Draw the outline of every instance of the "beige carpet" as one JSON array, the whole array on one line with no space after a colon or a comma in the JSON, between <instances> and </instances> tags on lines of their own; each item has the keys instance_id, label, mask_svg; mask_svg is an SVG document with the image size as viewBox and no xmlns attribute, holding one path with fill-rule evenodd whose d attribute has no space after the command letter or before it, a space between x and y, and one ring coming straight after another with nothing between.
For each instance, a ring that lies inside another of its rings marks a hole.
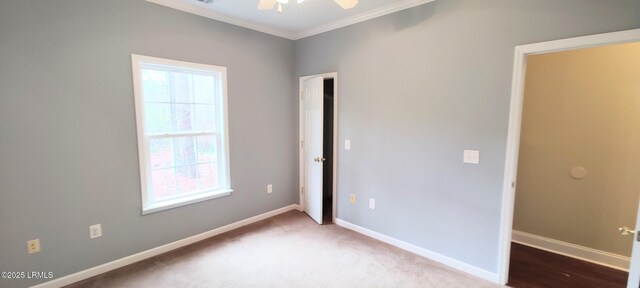
<instances>
[{"instance_id":1,"label":"beige carpet","mask_svg":"<svg viewBox=\"0 0 640 288\"><path fill-rule=\"evenodd\" d=\"M312 287L459 287L463 288L478 287L503 287L447 267L424 258L335 225L318 225L302 212L293 211L217 236L187 247L165 254L74 284L67 287Z\"/></svg>"}]
</instances>

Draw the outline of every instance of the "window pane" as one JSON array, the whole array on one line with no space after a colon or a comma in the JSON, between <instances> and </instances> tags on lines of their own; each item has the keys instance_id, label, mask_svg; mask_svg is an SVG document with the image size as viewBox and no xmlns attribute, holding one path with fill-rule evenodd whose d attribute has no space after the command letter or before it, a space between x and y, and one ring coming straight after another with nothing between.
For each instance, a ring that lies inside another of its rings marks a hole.
<instances>
[{"instance_id":1,"label":"window pane","mask_svg":"<svg viewBox=\"0 0 640 288\"><path fill-rule=\"evenodd\" d=\"M197 190L197 172L196 174L197 169L196 165L189 165L191 166L176 167L176 175L178 187L178 192L182 194L187 193L193 192Z\"/></svg>"},{"instance_id":2,"label":"window pane","mask_svg":"<svg viewBox=\"0 0 640 288\"><path fill-rule=\"evenodd\" d=\"M177 132L194 131L193 120L193 106L190 104L172 104L173 112L173 131Z\"/></svg>"},{"instance_id":3,"label":"window pane","mask_svg":"<svg viewBox=\"0 0 640 288\"><path fill-rule=\"evenodd\" d=\"M169 138L162 138L158 139L149 139L149 149L151 169L166 168L174 166L174 160L173 162L174 154L173 139Z\"/></svg>"},{"instance_id":4,"label":"window pane","mask_svg":"<svg viewBox=\"0 0 640 288\"><path fill-rule=\"evenodd\" d=\"M189 103L193 102L191 90L192 85L191 78L192 78L191 74L176 72L172 72L173 88L172 101L173 102L185 103Z\"/></svg>"},{"instance_id":5,"label":"window pane","mask_svg":"<svg viewBox=\"0 0 640 288\"><path fill-rule=\"evenodd\" d=\"M194 144L195 144L195 137L190 136L188 137L178 137L174 138L175 140L175 150L174 148L176 166L196 164L196 156Z\"/></svg>"},{"instance_id":6,"label":"window pane","mask_svg":"<svg viewBox=\"0 0 640 288\"><path fill-rule=\"evenodd\" d=\"M135 85L139 89L135 90L136 118L142 124L138 136L141 159L140 167L145 179L141 179L144 187L143 194L143 213L149 213L182 205L184 201L197 201L208 198L209 193L198 197L197 193L213 191L219 189L229 189L227 151L224 145L227 136L224 129L227 119L225 98L222 92L226 90L226 67L163 59L132 54L132 63Z\"/></svg>"},{"instance_id":7,"label":"window pane","mask_svg":"<svg viewBox=\"0 0 640 288\"><path fill-rule=\"evenodd\" d=\"M215 80L213 76L203 75L193 75L194 91L194 102L199 103L214 104L215 94L215 89L214 91L215 84L214 82Z\"/></svg>"},{"instance_id":8,"label":"window pane","mask_svg":"<svg viewBox=\"0 0 640 288\"><path fill-rule=\"evenodd\" d=\"M197 139L197 145L198 149L197 158L197 162L200 163L216 162L217 158L216 157L216 136L198 136Z\"/></svg>"},{"instance_id":9,"label":"window pane","mask_svg":"<svg viewBox=\"0 0 640 288\"><path fill-rule=\"evenodd\" d=\"M217 176L217 168L216 164L212 163L205 164L198 164L198 190L213 189L218 189Z\"/></svg>"},{"instance_id":10,"label":"window pane","mask_svg":"<svg viewBox=\"0 0 640 288\"><path fill-rule=\"evenodd\" d=\"M215 114L214 105L194 104L195 110L195 126L196 124L195 130L200 131L215 131Z\"/></svg>"},{"instance_id":11,"label":"window pane","mask_svg":"<svg viewBox=\"0 0 640 288\"><path fill-rule=\"evenodd\" d=\"M152 199L156 200L168 197L175 195L175 173L173 167L168 169L154 170L151 171L151 180Z\"/></svg>"},{"instance_id":12,"label":"window pane","mask_svg":"<svg viewBox=\"0 0 640 288\"><path fill-rule=\"evenodd\" d=\"M168 77L168 72L164 71L153 70L147 69L142 69L142 78L144 101L147 102L169 102L170 98L170 91Z\"/></svg>"},{"instance_id":13,"label":"window pane","mask_svg":"<svg viewBox=\"0 0 640 288\"><path fill-rule=\"evenodd\" d=\"M148 103L144 105L145 128L145 132L148 134L166 132L171 130L171 108L170 104L162 104Z\"/></svg>"}]
</instances>

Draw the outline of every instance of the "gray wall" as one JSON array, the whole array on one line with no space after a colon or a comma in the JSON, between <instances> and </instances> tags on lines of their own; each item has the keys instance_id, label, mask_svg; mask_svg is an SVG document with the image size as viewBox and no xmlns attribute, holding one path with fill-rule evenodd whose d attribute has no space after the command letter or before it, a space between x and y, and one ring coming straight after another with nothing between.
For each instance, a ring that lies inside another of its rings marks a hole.
<instances>
[{"instance_id":1,"label":"gray wall","mask_svg":"<svg viewBox=\"0 0 640 288\"><path fill-rule=\"evenodd\" d=\"M225 24L139 0L78 1L0 0L0 271L52 271L56 278L117 259L297 202L297 104L294 89L293 41ZM231 196L142 216L130 53L224 66L228 67L231 176L233 192ZM88 225L102 222L104 237L89 241ZM26 254L26 240L41 239L42 253L31 255ZM41 281L12 281L0 279L0 287L24 287ZM266 194L266 184L274 184L274 193Z\"/></svg>"},{"instance_id":2,"label":"gray wall","mask_svg":"<svg viewBox=\"0 0 640 288\"><path fill-rule=\"evenodd\" d=\"M640 187L637 164L640 160L640 101L638 97L640 73L640 42L528 56L526 76L513 229L625 256L631 256L633 237L619 235L616 229L621 226L635 227ZM570 175L571 169L577 166L584 167L588 172L584 178L576 179Z\"/></svg>"},{"instance_id":3,"label":"gray wall","mask_svg":"<svg viewBox=\"0 0 640 288\"><path fill-rule=\"evenodd\" d=\"M290 204L297 203L297 98L295 94L296 76L335 71L339 72L339 140L351 139L353 150L339 152L338 217L495 273L499 218L513 47L519 44L640 27L640 2L633 0L604 1L598 0L533 1L517 0L443 0L295 42L209 20L139 0L99 1L74 1L0 0L0 271L53 271L56 278ZM232 196L140 217L140 195L130 60L131 53L228 66L229 92ZM481 149L481 165L473 166L461 164L462 149ZM25 240L41 238L43 252L27 256ZM89 241L88 225L102 222L104 237ZM21 287L39 281L1 281L0 287ZM367 197L378 198L376 211L367 209ZM353 206L348 204L348 193L356 193L359 201ZM274 194L264 193L269 182L274 184Z\"/></svg>"},{"instance_id":4,"label":"gray wall","mask_svg":"<svg viewBox=\"0 0 640 288\"><path fill-rule=\"evenodd\" d=\"M563 0L440 0L428 4L334 31L296 41L296 76L335 71L339 73L339 143L351 138L353 150L340 149L338 157L338 218L416 245L495 273L497 269L498 240L514 46L543 41L640 27L640 1ZM462 164L463 149L480 149L480 165ZM376 210L370 210L367 205L369 197L376 198ZM353 205L349 204L348 195L354 192L359 200Z\"/></svg>"}]
</instances>

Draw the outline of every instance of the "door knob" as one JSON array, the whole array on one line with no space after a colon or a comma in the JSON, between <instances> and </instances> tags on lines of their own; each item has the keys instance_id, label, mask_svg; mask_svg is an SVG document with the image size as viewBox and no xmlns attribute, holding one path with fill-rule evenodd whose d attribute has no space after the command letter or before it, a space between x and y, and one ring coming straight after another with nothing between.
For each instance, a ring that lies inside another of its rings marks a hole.
<instances>
[{"instance_id":1,"label":"door knob","mask_svg":"<svg viewBox=\"0 0 640 288\"><path fill-rule=\"evenodd\" d=\"M631 235L636 233L636 231L632 230L626 226L621 226L623 227L619 227L618 229L621 235Z\"/></svg>"},{"instance_id":2,"label":"door knob","mask_svg":"<svg viewBox=\"0 0 640 288\"><path fill-rule=\"evenodd\" d=\"M317 157L313 159L315 160L313 161L318 162L324 162L326 159L322 157Z\"/></svg>"}]
</instances>

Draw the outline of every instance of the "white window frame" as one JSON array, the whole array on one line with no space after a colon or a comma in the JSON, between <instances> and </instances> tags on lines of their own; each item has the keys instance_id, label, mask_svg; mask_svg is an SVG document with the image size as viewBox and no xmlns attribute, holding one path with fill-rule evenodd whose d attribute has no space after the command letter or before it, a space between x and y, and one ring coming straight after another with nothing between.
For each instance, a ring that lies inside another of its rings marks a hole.
<instances>
[{"instance_id":1,"label":"white window frame","mask_svg":"<svg viewBox=\"0 0 640 288\"><path fill-rule=\"evenodd\" d=\"M142 202L142 215L147 214L230 195L234 191L231 189L230 174L229 145L227 97L227 72L226 67L180 61L132 54L132 65L138 145ZM142 78L142 70L144 65L163 66L184 71L192 71L196 73L213 73L219 75L221 84L221 90L216 100L216 112L218 116L216 120L217 130L221 139L217 142L218 182L218 189L202 191L160 201L153 202L150 196L150 176L151 166L148 148L150 138L168 136L186 136L209 135L205 132L183 133L166 133L162 135L151 134L145 133L144 100Z\"/></svg>"}]
</instances>

